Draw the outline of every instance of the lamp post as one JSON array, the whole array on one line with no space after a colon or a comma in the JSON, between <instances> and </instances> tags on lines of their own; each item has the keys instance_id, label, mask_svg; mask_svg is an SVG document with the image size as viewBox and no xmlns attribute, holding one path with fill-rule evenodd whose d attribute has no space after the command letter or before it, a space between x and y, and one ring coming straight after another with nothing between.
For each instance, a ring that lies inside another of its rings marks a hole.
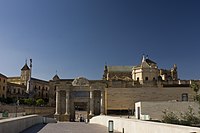
<instances>
[{"instance_id":1,"label":"lamp post","mask_svg":"<svg viewBox=\"0 0 200 133\"><path fill-rule=\"evenodd\" d=\"M17 97L16 106L16 112L15 117L17 117L17 112L19 104L19 101Z\"/></svg>"}]
</instances>

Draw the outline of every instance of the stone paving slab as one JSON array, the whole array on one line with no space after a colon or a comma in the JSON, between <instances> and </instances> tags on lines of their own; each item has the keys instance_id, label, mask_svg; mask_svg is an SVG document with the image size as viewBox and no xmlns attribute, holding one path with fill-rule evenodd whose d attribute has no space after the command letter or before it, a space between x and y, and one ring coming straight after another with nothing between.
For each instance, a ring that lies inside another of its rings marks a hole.
<instances>
[{"instance_id":1,"label":"stone paving slab","mask_svg":"<svg viewBox=\"0 0 200 133\"><path fill-rule=\"evenodd\" d=\"M23 133L108 133L108 131L107 127L101 125L95 124L89 124L77 122L60 122L58 123L51 123L44 125L46 124L40 124L32 127L22 132Z\"/></svg>"}]
</instances>

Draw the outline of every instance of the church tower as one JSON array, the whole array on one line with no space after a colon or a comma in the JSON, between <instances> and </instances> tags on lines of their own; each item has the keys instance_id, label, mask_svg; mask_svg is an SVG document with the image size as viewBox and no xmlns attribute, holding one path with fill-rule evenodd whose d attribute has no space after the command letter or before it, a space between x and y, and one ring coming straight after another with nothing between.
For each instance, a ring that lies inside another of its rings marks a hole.
<instances>
[{"instance_id":1,"label":"church tower","mask_svg":"<svg viewBox=\"0 0 200 133\"><path fill-rule=\"evenodd\" d=\"M178 78L177 65L175 63L173 67L171 70L171 76L173 80L178 80Z\"/></svg>"},{"instance_id":2,"label":"church tower","mask_svg":"<svg viewBox=\"0 0 200 133\"><path fill-rule=\"evenodd\" d=\"M21 84L26 86L29 79L31 75L31 71L27 64L27 60L26 59L25 65L22 67L21 72Z\"/></svg>"},{"instance_id":3,"label":"church tower","mask_svg":"<svg viewBox=\"0 0 200 133\"><path fill-rule=\"evenodd\" d=\"M108 80L108 77L107 79L108 75L108 70L106 62L104 68L103 80Z\"/></svg>"}]
</instances>

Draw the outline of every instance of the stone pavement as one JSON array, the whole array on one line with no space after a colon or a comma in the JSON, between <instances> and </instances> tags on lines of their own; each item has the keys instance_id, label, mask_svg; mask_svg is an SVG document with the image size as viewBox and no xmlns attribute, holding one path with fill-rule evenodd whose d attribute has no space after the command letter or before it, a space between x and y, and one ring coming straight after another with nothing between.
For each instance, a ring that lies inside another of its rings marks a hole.
<instances>
[{"instance_id":1,"label":"stone pavement","mask_svg":"<svg viewBox=\"0 0 200 133\"><path fill-rule=\"evenodd\" d=\"M108 131L107 127L101 125L95 124L89 124L78 122L61 122L57 123L41 124L39 124L34 126L20 133L108 133ZM116 131L115 133L117 133Z\"/></svg>"}]
</instances>

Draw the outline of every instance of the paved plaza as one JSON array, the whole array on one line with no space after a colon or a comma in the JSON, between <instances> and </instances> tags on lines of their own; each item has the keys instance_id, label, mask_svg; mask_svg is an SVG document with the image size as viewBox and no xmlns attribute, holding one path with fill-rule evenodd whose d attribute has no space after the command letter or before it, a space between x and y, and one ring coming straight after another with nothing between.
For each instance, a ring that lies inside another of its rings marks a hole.
<instances>
[{"instance_id":1,"label":"paved plaza","mask_svg":"<svg viewBox=\"0 0 200 133\"><path fill-rule=\"evenodd\" d=\"M108 131L107 127L101 125L95 124L89 124L78 122L60 122L58 123L41 124L39 124L28 129L22 132L23 133L108 133Z\"/></svg>"}]
</instances>

